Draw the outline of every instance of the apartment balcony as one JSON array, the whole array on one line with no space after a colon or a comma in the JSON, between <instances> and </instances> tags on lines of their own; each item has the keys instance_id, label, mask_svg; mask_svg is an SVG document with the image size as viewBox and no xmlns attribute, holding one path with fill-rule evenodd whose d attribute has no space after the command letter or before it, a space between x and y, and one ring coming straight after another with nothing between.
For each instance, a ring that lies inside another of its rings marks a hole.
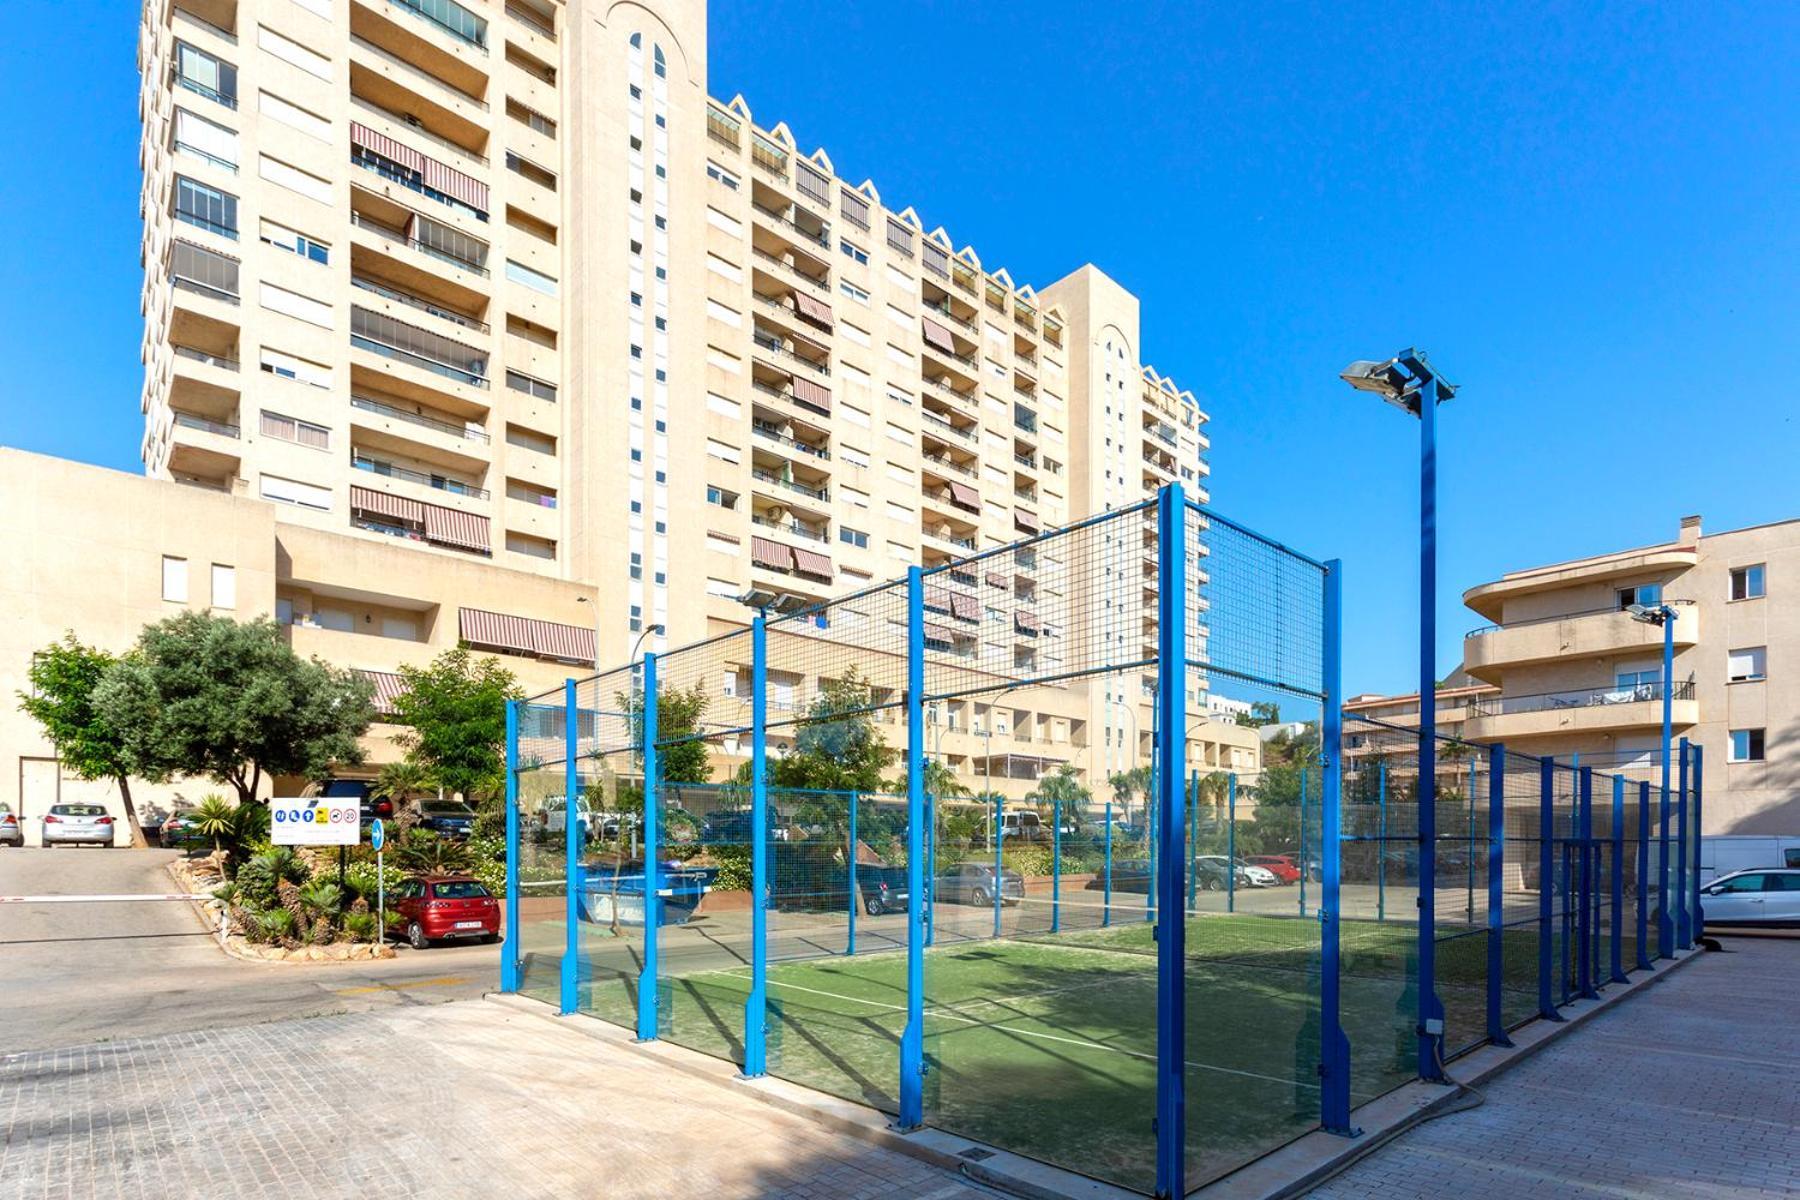
<instances>
[{"instance_id":1,"label":"apartment balcony","mask_svg":"<svg viewBox=\"0 0 1800 1200\"><path fill-rule=\"evenodd\" d=\"M434 295L431 280L443 281L443 294L458 297L449 307L478 312L485 302L486 290L476 290L476 285L490 276L486 264L488 244L373 192L356 187L353 180L351 222L353 243L408 269L380 271L405 288L426 295Z\"/></svg>"},{"instance_id":2,"label":"apartment balcony","mask_svg":"<svg viewBox=\"0 0 1800 1200\"><path fill-rule=\"evenodd\" d=\"M753 222L768 228L785 239L807 247L817 246L829 253L832 245L829 222L758 180L753 180L751 207Z\"/></svg>"},{"instance_id":3,"label":"apartment balcony","mask_svg":"<svg viewBox=\"0 0 1800 1200\"><path fill-rule=\"evenodd\" d=\"M723 110L709 105L707 112L707 130L709 138L735 150L741 150L743 143L743 122L734 115Z\"/></svg>"},{"instance_id":4,"label":"apartment balcony","mask_svg":"<svg viewBox=\"0 0 1800 1200\"><path fill-rule=\"evenodd\" d=\"M791 465L786 463L772 464L764 465L753 465L751 471L755 491L773 502L822 515L828 514L830 500L829 477L819 470L802 477L791 470ZM759 446L756 453L764 453Z\"/></svg>"},{"instance_id":5,"label":"apartment balcony","mask_svg":"<svg viewBox=\"0 0 1800 1200\"><path fill-rule=\"evenodd\" d=\"M798 282L810 290L831 297L830 262L823 247L760 225L754 225L752 231L752 252L755 268L765 264L773 271L765 270L766 280L753 280L754 291L763 294L778 292L781 284Z\"/></svg>"},{"instance_id":6,"label":"apartment balcony","mask_svg":"<svg viewBox=\"0 0 1800 1200\"><path fill-rule=\"evenodd\" d=\"M364 294L358 298L367 306L398 319L423 319L426 326L451 336L469 337L491 333L490 326L466 310L474 308L465 301L471 293L429 274L407 268L405 264L381 259L354 246L351 285ZM383 277L371 271L391 272L391 276ZM407 284L398 283L398 278L406 278Z\"/></svg>"},{"instance_id":7,"label":"apartment balcony","mask_svg":"<svg viewBox=\"0 0 1800 1200\"><path fill-rule=\"evenodd\" d=\"M976 524L961 513L951 510L926 517L922 514L921 533L928 538L933 539L953 557L961 557L976 550L978 530Z\"/></svg>"},{"instance_id":8,"label":"apartment balcony","mask_svg":"<svg viewBox=\"0 0 1800 1200\"><path fill-rule=\"evenodd\" d=\"M771 531L781 536L794 538L803 542L829 546L830 540L827 524L823 521L807 522L792 519L783 515L783 510L776 506L761 512L753 512L751 518L752 525L763 531Z\"/></svg>"},{"instance_id":9,"label":"apartment balcony","mask_svg":"<svg viewBox=\"0 0 1800 1200\"><path fill-rule=\"evenodd\" d=\"M173 304L176 314L172 319L199 320L236 329L239 321L240 291L240 264L239 259L177 237L171 244L168 273L173 292ZM185 319L180 316L183 310L190 314Z\"/></svg>"},{"instance_id":10,"label":"apartment balcony","mask_svg":"<svg viewBox=\"0 0 1800 1200\"><path fill-rule=\"evenodd\" d=\"M935 394L941 396L967 408L978 410L981 402L979 390L966 379L947 374L938 377L924 376L921 382Z\"/></svg>"},{"instance_id":11,"label":"apartment balcony","mask_svg":"<svg viewBox=\"0 0 1800 1200\"><path fill-rule=\"evenodd\" d=\"M947 375L952 378L951 388L958 391L973 392L980 384L979 368L974 354L946 349L927 341L922 344L920 364L922 378L940 380ZM957 389L957 383L964 385Z\"/></svg>"},{"instance_id":12,"label":"apartment balcony","mask_svg":"<svg viewBox=\"0 0 1800 1200\"><path fill-rule=\"evenodd\" d=\"M801 461L824 462L832 458L827 444L829 436L824 430L812 428L770 411L759 409L753 411L751 432L779 454L799 457Z\"/></svg>"},{"instance_id":13,"label":"apartment balcony","mask_svg":"<svg viewBox=\"0 0 1800 1200\"><path fill-rule=\"evenodd\" d=\"M453 89L477 100L485 99L490 79L489 29L486 18L452 0L350 0L350 29L353 37L382 50Z\"/></svg>"},{"instance_id":14,"label":"apartment balcony","mask_svg":"<svg viewBox=\"0 0 1800 1200\"><path fill-rule=\"evenodd\" d=\"M211 417L189 412L172 412L166 435L168 445L167 466L172 475L189 477L230 490L230 483L241 474L241 433L234 408L228 416Z\"/></svg>"},{"instance_id":15,"label":"apartment balcony","mask_svg":"<svg viewBox=\"0 0 1800 1200\"><path fill-rule=\"evenodd\" d=\"M782 366L797 365L823 378L830 378L830 351L827 346L801 335L775 329L758 313L754 318L752 338L758 352L774 359Z\"/></svg>"},{"instance_id":16,"label":"apartment balcony","mask_svg":"<svg viewBox=\"0 0 1800 1200\"><path fill-rule=\"evenodd\" d=\"M360 448L352 449L351 465L358 470L444 495L482 501L490 499L490 491L474 482L443 473L423 470L399 464L387 458L362 452Z\"/></svg>"},{"instance_id":17,"label":"apartment balcony","mask_svg":"<svg viewBox=\"0 0 1800 1200\"><path fill-rule=\"evenodd\" d=\"M441 466L452 472L479 474L486 470L489 460L490 437L476 420L455 421L449 413L415 404L352 393L350 422L358 444L370 451L383 451Z\"/></svg>"},{"instance_id":18,"label":"apartment balcony","mask_svg":"<svg viewBox=\"0 0 1800 1200\"><path fill-rule=\"evenodd\" d=\"M974 482L978 477L973 457L965 462L958 462L945 453L927 448L921 452L921 476L927 480L935 479L946 486L952 480L959 482Z\"/></svg>"},{"instance_id":19,"label":"apartment balcony","mask_svg":"<svg viewBox=\"0 0 1800 1200\"><path fill-rule=\"evenodd\" d=\"M753 166L769 178L786 183L789 177L789 161L792 154L787 148L758 132L751 130L751 155Z\"/></svg>"},{"instance_id":20,"label":"apartment balcony","mask_svg":"<svg viewBox=\"0 0 1800 1200\"><path fill-rule=\"evenodd\" d=\"M939 439L946 446L974 447L979 435L979 427L972 419L966 424L956 423L948 416L921 409L920 415L922 423L921 432L924 437Z\"/></svg>"},{"instance_id":21,"label":"apartment balcony","mask_svg":"<svg viewBox=\"0 0 1800 1200\"><path fill-rule=\"evenodd\" d=\"M382 313L354 304L351 310L351 344L353 349L381 357L402 378L431 386L434 379L457 387L484 390L490 385L487 377L488 351L472 347L419 326L399 321Z\"/></svg>"},{"instance_id":22,"label":"apartment balcony","mask_svg":"<svg viewBox=\"0 0 1800 1200\"><path fill-rule=\"evenodd\" d=\"M921 286L921 304L933 314L933 318L945 322L969 335L972 341L978 336L978 310L971 304L930 280L924 280Z\"/></svg>"},{"instance_id":23,"label":"apartment balcony","mask_svg":"<svg viewBox=\"0 0 1800 1200\"><path fill-rule=\"evenodd\" d=\"M1515 742L1532 737L1590 734L1640 734L1661 729L1663 686L1659 683L1621 687L1612 686L1530 695L1472 697L1463 736L1470 740ZM1673 725L1679 728L1698 724L1700 713L1692 681L1676 682L1670 704Z\"/></svg>"},{"instance_id":24,"label":"apartment balcony","mask_svg":"<svg viewBox=\"0 0 1800 1200\"><path fill-rule=\"evenodd\" d=\"M1660 654L1664 638L1663 628L1632 619L1629 613L1612 608L1479 628L1465 636L1464 666L1471 675L1488 682L1499 683L1505 668L1569 659L1603 659L1618 656L1655 656ZM1699 607L1688 602L1674 605L1679 615L1672 625L1675 647L1690 648L1700 641L1701 619Z\"/></svg>"},{"instance_id":25,"label":"apartment balcony","mask_svg":"<svg viewBox=\"0 0 1800 1200\"><path fill-rule=\"evenodd\" d=\"M358 89L354 63L351 104L359 122L403 143L421 143L434 149L434 155L455 167L487 175L491 163L481 148L487 143L487 131L484 125L386 79L365 73L363 86Z\"/></svg>"},{"instance_id":26,"label":"apartment balcony","mask_svg":"<svg viewBox=\"0 0 1800 1200\"><path fill-rule=\"evenodd\" d=\"M831 416L831 396L830 389L810 376L809 372L795 370L781 364L777 356L759 347L756 356L752 358L751 382L754 390L821 416Z\"/></svg>"}]
</instances>

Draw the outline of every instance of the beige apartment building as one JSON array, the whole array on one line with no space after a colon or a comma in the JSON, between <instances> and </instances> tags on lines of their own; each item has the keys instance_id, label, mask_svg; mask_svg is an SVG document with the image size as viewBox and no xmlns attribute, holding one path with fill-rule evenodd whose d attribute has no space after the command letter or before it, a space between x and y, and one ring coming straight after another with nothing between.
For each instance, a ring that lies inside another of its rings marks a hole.
<instances>
[{"instance_id":1,"label":"beige apartment building","mask_svg":"<svg viewBox=\"0 0 1800 1200\"><path fill-rule=\"evenodd\" d=\"M1465 637L1465 670L1499 690L1472 700L1464 736L1532 754L1580 755L1603 768L1655 775L1662 708L1662 628L1632 619L1630 605L1668 606L1674 610L1673 733L1704 748L1706 832L1783 834L1800 828L1800 612L1791 583L1800 576L1800 519L1705 535L1698 516L1682 519L1677 538L1666 543L1512 572L1464 592L1465 604L1491 623Z\"/></svg>"},{"instance_id":2,"label":"beige apartment building","mask_svg":"<svg viewBox=\"0 0 1800 1200\"><path fill-rule=\"evenodd\" d=\"M589 657L621 664L646 630L646 649L675 647L746 624L756 609L788 610L1135 501L1170 480L1206 500L1206 416L1192 395L1145 364L1136 298L1091 265L1035 290L867 180L840 178L824 149L806 150L785 122L757 119L742 96L721 102L707 91L705 4L690 0L627 5L532 0L148 0L140 31L146 336L143 459L149 476L270 502L278 521L359 549L404 557L407 571L327 572L310 587L354 592L373 614L415 611L467 585L487 612L551 620L495 581L529 577L591 595ZM1099 778L1148 754L1150 705L1140 679L944 706L941 753L970 783L1020 795L1063 761ZM1006 627L1017 664L1056 662L1058 601L1023 571L1004 585L1025 618ZM1190 737L1197 764L1253 766L1255 735L1215 720ZM1153 575L1130 586L1144 616L1111 633L1125 662L1155 639ZM932 618L950 644L976 646L965 593ZM309 611L299 585L283 620ZM302 625L295 643L330 640ZM397 619L394 652L412 639Z\"/></svg>"},{"instance_id":3,"label":"beige apartment building","mask_svg":"<svg viewBox=\"0 0 1800 1200\"><path fill-rule=\"evenodd\" d=\"M1417 692L1395 695L1364 693L1348 698L1343 707L1345 719L1345 757L1347 766L1354 771L1358 759L1374 755L1409 756L1417 752L1408 747L1409 735L1415 745L1422 712ZM1435 728L1441 739L1465 739L1468 722L1478 703L1500 694L1499 687L1470 678L1460 669L1439 685L1436 694Z\"/></svg>"}]
</instances>

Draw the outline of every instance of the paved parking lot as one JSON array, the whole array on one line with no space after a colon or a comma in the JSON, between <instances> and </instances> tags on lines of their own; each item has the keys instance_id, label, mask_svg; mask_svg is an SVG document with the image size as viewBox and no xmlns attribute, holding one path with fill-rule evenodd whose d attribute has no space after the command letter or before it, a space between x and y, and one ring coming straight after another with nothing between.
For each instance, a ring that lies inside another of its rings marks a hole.
<instances>
[{"instance_id":1,"label":"paved parking lot","mask_svg":"<svg viewBox=\"0 0 1800 1200\"><path fill-rule=\"evenodd\" d=\"M1533 1057L1489 1085L1483 1106L1429 1121L1312 1193L1319 1200L1513 1200L1541 1196L1567 1200L1707 1200L1800 1196L1800 1001L1800 938L1776 934L1723 937L1726 953L1708 956Z\"/></svg>"}]
</instances>

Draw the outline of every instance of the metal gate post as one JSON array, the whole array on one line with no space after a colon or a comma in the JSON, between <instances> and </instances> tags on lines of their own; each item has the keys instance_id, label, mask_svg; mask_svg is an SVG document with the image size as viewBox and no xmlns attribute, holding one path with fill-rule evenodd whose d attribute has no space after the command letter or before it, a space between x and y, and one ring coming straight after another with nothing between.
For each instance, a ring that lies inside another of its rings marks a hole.
<instances>
[{"instance_id":1,"label":"metal gate post","mask_svg":"<svg viewBox=\"0 0 1800 1200\"><path fill-rule=\"evenodd\" d=\"M1237 775L1235 771L1227 776L1228 810L1226 889L1227 893L1227 913L1235 912L1235 843L1237 792Z\"/></svg>"},{"instance_id":2,"label":"metal gate post","mask_svg":"<svg viewBox=\"0 0 1800 1200\"><path fill-rule=\"evenodd\" d=\"M1191 912L1195 907L1197 873L1194 860L1197 844L1197 805L1199 785L1198 772L1190 772L1187 790L1186 808L1187 812L1187 847L1185 861L1187 880L1187 907Z\"/></svg>"},{"instance_id":3,"label":"metal gate post","mask_svg":"<svg viewBox=\"0 0 1800 1200\"><path fill-rule=\"evenodd\" d=\"M1690 744L1686 737L1679 740L1679 769L1676 814L1677 825L1675 865L1673 885L1675 900L1676 944L1682 950L1692 949L1689 912L1687 878L1688 862L1688 800L1690 757Z\"/></svg>"},{"instance_id":4,"label":"metal gate post","mask_svg":"<svg viewBox=\"0 0 1800 1200\"><path fill-rule=\"evenodd\" d=\"M1670 839L1671 797L1669 763L1669 746L1665 736L1657 825L1658 830L1657 845L1657 953L1660 958L1672 958L1674 947L1674 928L1670 910Z\"/></svg>"},{"instance_id":5,"label":"metal gate post","mask_svg":"<svg viewBox=\"0 0 1800 1200\"><path fill-rule=\"evenodd\" d=\"M1512 1044L1507 1036L1502 1008L1502 982L1504 967L1504 858L1505 836L1504 803L1505 750L1502 743L1489 747L1489 782L1487 905L1487 989L1486 1002L1488 1039L1496 1045L1507 1046Z\"/></svg>"},{"instance_id":6,"label":"metal gate post","mask_svg":"<svg viewBox=\"0 0 1800 1200\"><path fill-rule=\"evenodd\" d=\"M860 881L858 867L858 821L859 793L850 790L847 794L848 811L847 826L847 872L848 884L846 956L853 956L856 951L857 897ZM917 898L909 892L908 905L915 903Z\"/></svg>"},{"instance_id":7,"label":"metal gate post","mask_svg":"<svg viewBox=\"0 0 1800 1200\"><path fill-rule=\"evenodd\" d=\"M1562 1020L1553 1001L1551 983L1554 961L1554 939L1552 928L1555 895L1558 885L1555 872L1553 803L1554 791L1554 760L1548 756L1540 758L1539 841L1539 940L1538 1003L1540 1018L1557 1021Z\"/></svg>"},{"instance_id":8,"label":"metal gate post","mask_svg":"<svg viewBox=\"0 0 1800 1200\"><path fill-rule=\"evenodd\" d=\"M1113 851L1113 821L1112 800L1108 800L1105 804L1103 904L1102 928L1109 927L1111 914Z\"/></svg>"},{"instance_id":9,"label":"metal gate post","mask_svg":"<svg viewBox=\"0 0 1800 1200\"><path fill-rule=\"evenodd\" d=\"M506 868L505 929L501 960L501 992L516 993L521 983L520 878L520 826L518 784L519 776L519 701L510 699L506 702L505 763L505 805Z\"/></svg>"},{"instance_id":10,"label":"metal gate post","mask_svg":"<svg viewBox=\"0 0 1800 1200\"><path fill-rule=\"evenodd\" d=\"M1384 760L1378 767L1379 784L1378 797L1379 811L1377 865L1377 922L1385 922L1385 876L1387 825L1387 765Z\"/></svg>"},{"instance_id":11,"label":"metal gate post","mask_svg":"<svg viewBox=\"0 0 1800 1200\"><path fill-rule=\"evenodd\" d=\"M1310 860L1306 845L1306 819L1309 796L1308 791L1308 770L1303 766L1299 773L1299 802L1298 853L1300 869L1297 898L1299 915L1304 917L1306 912L1306 889L1308 869ZM1235 875L1236 866L1234 860L1228 865Z\"/></svg>"},{"instance_id":12,"label":"metal gate post","mask_svg":"<svg viewBox=\"0 0 1800 1200\"><path fill-rule=\"evenodd\" d=\"M1342 871L1341 820L1343 743L1341 677L1342 601L1342 566L1338 559L1325 563L1323 652L1321 857L1323 894L1318 906L1321 942L1321 1125L1326 1132L1352 1137L1354 1132L1350 1123L1350 1044L1341 1021L1341 893Z\"/></svg>"},{"instance_id":13,"label":"metal gate post","mask_svg":"<svg viewBox=\"0 0 1800 1200\"><path fill-rule=\"evenodd\" d=\"M752 918L752 969L750 989L745 1008L744 1077L755 1078L766 1073L767 989L767 927L769 844L768 795L766 773L766 692L767 662L765 617L759 614L752 622L751 776L752 780L752 893L750 903Z\"/></svg>"},{"instance_id":14,"label":"metal gate post","mask_svg":"<svg viewBox=\"0 0 1800 1200\"><path fill-rule=\"evenodd\" d=\"M1057 796L1053 801L1052 889L1051 932L1057 932L1060 928L1060 884L1061 862L1061 799Z\"/></svg>"},{"instance_id":15,"label":"metal gate post","mask_svg":"<svg viewBox=\"0 0 1800 1200\"><path fill-rule=\"evenodd\" d=\"M1611 933L1609 962L1611 983L1628 982L1623 963L1624 911L1624 875L1625 781L1622 775L1613 774L1613 780L1611 848L1612 854L1610 886L1611 890Z\"/></svg>"},{"instance_id":16,"label":"metal gate post","mask_svg":"<svg viewBox=\"0 0 1800 1200\"><path fill-rule=\"evenodd\" d=\"M1592 808L1592 766L1582 766L1578 775L1577 825L1578 851L1577 966L1577 984L1579 993L1584 999L1597 997L1592 971L1593 941L1597 934L1593 920L1592 897L1595 885L1594 878Z\"/></svg>"},{"instance_id":17,"label":"metal gate post","mask_svg":"<svg viewBox=\"0 0 1800 1200\"><path fill-rule=\"evenodd\" d=\"M1649 832L1651 823L1650 786L1648 780L1640 780L1638 787L1638 802L1635 947L1637 970L1653 970L1648 927L1648 896L1650 872Z\"/></svg>"},{"instance_id":18,"label":"metal gate post","mask_svg":"<svg viewBox=\"0 0 1800 1200\"><path fill-rule=\"evenodd\" d=\"M639 979L636 1036L641 1041L655 1040L658 1035L659 994L658 988L661 900L659 784L660 772L657 747L658 725L658 655L653 652L644 655L640 707L642 730L644 863L643 880L644 935L643 962Z\"/></svg>"},{"instance_id":19,"label":"metal gate post","mask_svg":"<svg viewBox=\"0 0 1800 1200\"><path fill-rule=\"evenodd\" d=\"M1160 870L1152 876L1152 890L1156 893L1157 1015L1156 1192L1159 1200L1185 1198L1185 1066L1186 1062L1185 915L1183 904L1183 831L1179 799L1185 776L1186 657L1188 564L1186 536L1187 512L1181 483L1166 484L1158 494L1159 590L1156 725L1160 735L1153 740L1157 810L1152 845L1159 848Z\"/></svg>"},{"instance_id":20,"label":"metal gate post","mask_svg":"<svg viewBox=\"0 0 1800 1200\"><path fill-rule=\"evenodd\" d=\"M900 1046L898 1127L911 1130L922 1124L923 1096L923 1021L924 958L922 909L914 899L924 893L923 859L925 840L923 697L925 684L924 653L923 585L921 568L908 567L907 704L906 776L908 781L908 876L906 998L906 1022Z\"/></svg>"},{"instance_id":21,"label":"metal gate post","mask_svg":"<svg viewBox=\"0 0 1800 1200\"><path fill-rule=\"evenodd\" d=\"M995 826L993 842L994 856L993 865L994 877L992 903L993 938L999 939L1002 935L1002 915L1004 880L1003 858L1004 838L1004 797L996 793L994 798L995 812Z\"/></svg>"},{"instance_id":22,"label":"metal gate post","mask_svg":"<svg viewBox=\"0 0 1800 1200\"><path fill-rule=\"evenodd\" d=\"M1695 745L1692 749L1693 834L1691 891L1692 905L1692 935L1697 942L1704 934L1700 874L1701 856L1703 788L1702 784L1703 746Z\"/></svg>"},{"instance_id":23,"label":"metal gate post","mask_svg":"<svg viewBox=\"0 0 1800 1200\"><path fill-rule=\"evenodd\" d=\"M564 687L565 715L564 746L565 882L565 936L560 975L559 1012L565 1015L575 1013L578 1009L580 949L580 902L581 896L580 859L583 839L580 808L578 691L575 678L567 678Z\"/></svg>"}]
</instances>

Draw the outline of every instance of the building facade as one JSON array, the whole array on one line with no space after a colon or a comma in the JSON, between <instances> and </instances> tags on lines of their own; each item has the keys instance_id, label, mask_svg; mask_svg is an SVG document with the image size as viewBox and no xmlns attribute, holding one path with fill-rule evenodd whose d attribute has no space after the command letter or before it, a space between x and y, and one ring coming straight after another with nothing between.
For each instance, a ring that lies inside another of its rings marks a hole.
<instances>
[{"instance_id":1,"label":"building facade","mask_svg":"<svg viewBox=\"0 0 1800 1200\"><path fill-rule=\"evenodd\" d=\"M1674 735L1704 748L1705 830L1710 833L1792 833L1800 824L1800 677L1786 669L1800 664L1800 608L1790 582L1800 576L1800 519L1705 535L1699 517L1687 517L1672 542L1507 573L1464 593L1465 604L1491 623L1465 637L1465 670L1498 690L1471 700L1464 736L1530 754L1581 755L1584 763L1656 777L1663 702L1663 628L1632 618L1631 605L1673 609L1674 672L1670 696Z\"/></svg>"},{"instance_id":2,"label":"building facade","mask_svg":"<svg viewBox=\"0 0 1800 1200\"><path fill-rule=\"evenodd\" d=\"M580 0L149 0L140 30L145 288L144 464L148 475L271 502L280 524L412 556L407 572L311 581L313 594L352 589L382 618L418 609L434 582L490 567L592 591L592 648L601 663L742 627L758 608L789 610L1137 500L1169 481L1206 500L1206 417L1193 396L1145 364L1136 298L1091 265L1035 290L866 180L840 178L825 150L804 151L786 122L756 119L742 96L721 102L707 89L705 4L693 0L615 6ZM1017 795L1064 761L1101 776L1148 753L1150 708L1139 679L1123 677L1024 703L956 706L942 715L950 764ZM1227 722L1211 722L1193 740L1196 762L1231 766L1256 745ZM1057 629L1022 632L1017 653L1052 658ZM1146 591L1142 637L1154 640L1154 594ZM1130 632L1119 634L1121 662L1139 656Z\"/></svg>"}]
</instances>

